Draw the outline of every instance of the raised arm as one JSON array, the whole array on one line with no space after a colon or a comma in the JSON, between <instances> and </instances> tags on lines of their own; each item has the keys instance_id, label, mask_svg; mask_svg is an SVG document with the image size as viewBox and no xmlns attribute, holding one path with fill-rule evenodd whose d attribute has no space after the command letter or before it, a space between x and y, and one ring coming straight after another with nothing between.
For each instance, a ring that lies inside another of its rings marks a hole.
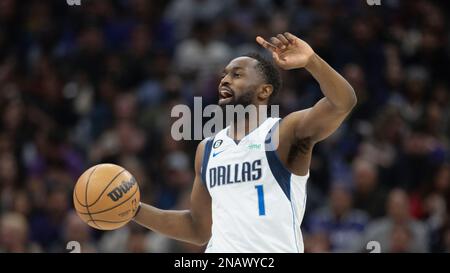
<instances>
[{"instance_id":1,"label":"raised arm","mask_svg":"<svg viewBox=\"0 0 450 273\"><path fill-rule=\"evenodd\" d=\"M273 57L278 66L286 70L300 68L305 68L318 82L325 97L318 102L311 108L292 113L285 118L285 123L294 134L295 138L309 138L313 143L321 140L327 137L337 129L355 105L357 100L354 90L346 80L323 60L319 57L307 43L295 36L289 33L284 33L271 38L271 43L257 36L257 42L272 52Z\"/></svg>"},{"instance_id":2,"label":"raised arm","mask_svg":"<svg viewBox=\"0 0 450 273\"><path fill-rule=\"evenodd\" d=\"M141 203L140 209L134 219L135 222L147 228L165 235L174 239L187 242L198 245L204 245L209 241L211 234L212 217L211 216L211 198L205 185L203 184L200 171L203 156L204 146L204 141L198 145L195 157L195 178L191 196L191 210L162 210L147 204Z\"/></svg>"}]
</instances>

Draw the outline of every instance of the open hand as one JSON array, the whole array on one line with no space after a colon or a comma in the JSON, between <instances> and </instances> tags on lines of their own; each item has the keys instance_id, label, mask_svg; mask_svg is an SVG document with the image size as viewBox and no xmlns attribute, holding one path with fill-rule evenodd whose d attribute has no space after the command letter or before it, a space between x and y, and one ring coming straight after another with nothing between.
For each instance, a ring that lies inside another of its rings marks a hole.
<instances>
[{"instance_id":1,"label":"open hand","mask_svg":"<svg viewBox=\"0 0 450 273\"><path fill-rule=\"evenodd\" d=\"M256 37L256 41L262 46L272 52L273 59L279 67L286 70L306 67L314 53L313 49L304 41L290 33L286 32L283 34L279 34L275 37L271 37L270 42L259 36Z\"/></svg>"}]
</instances>

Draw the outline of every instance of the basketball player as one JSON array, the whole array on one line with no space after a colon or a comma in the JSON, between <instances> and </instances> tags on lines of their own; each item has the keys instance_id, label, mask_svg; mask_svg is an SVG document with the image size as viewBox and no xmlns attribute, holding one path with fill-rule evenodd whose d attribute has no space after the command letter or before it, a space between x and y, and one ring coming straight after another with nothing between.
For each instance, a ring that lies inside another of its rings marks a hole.
<instances>
[{"instance_id":1,"label":"basketball player","mask_svg":"<svg viewBox=\"0 0 450 273\"><path fill-rule=\"evenodd\" d=\"M325 96L311 108L291 113L282 120L270 118L258 123L253 127L246 119L235 121L245 123L245 132L235 130L237 124L232 124L213 137L203 140L198 146L195 157L195 179L191 196L191 210L175 211L162 210L146 204L141 204L134 220L141 225L175 239L199 245L207 245L206 252L304 252L304 247L300 227L305 210L306 198L306 183L308 178L313 146L333 133L349 114L356 103L356 97L354 91L347 81L316 54L306 42L289 33L284 33L271 38L270 42L258 36L255 41L271 52L276 65L285 70L305 68L318 82ZM253 105L258 106L270 104L272 96L278 92L280 87L280 76L273 64L258 56L245 56L234 59L226 66L219 88L219 105ZM273 134L277 134L279 138L277 149L267 149L266 140L271 138Z\"/></svg>"}]
</instances>

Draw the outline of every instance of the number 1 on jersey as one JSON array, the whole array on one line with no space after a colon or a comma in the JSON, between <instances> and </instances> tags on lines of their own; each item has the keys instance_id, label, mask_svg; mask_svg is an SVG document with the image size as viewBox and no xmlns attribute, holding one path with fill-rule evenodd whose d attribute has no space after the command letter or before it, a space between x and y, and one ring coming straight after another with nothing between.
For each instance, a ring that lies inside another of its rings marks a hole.
<instances>
[{"instance_id":1,"label":"number 1 on jersey","mask_svg":"<svg viewBox=\"0 0 450 273\"><path fill-rule=\"evenodd\" d=\"M265 215L265 211L264 196L263 185L256 185L255 188L257 189L258 199L259 214L260 216L264 216Z\"/></svg>"}]
</instances>

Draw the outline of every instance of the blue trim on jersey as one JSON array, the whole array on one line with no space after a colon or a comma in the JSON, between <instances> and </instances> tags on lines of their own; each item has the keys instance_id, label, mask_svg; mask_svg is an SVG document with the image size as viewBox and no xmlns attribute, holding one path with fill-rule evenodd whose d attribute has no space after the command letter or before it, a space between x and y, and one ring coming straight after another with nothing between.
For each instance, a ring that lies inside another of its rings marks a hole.
<instances>
[{"instance_id":1,"label":"blue trim on jersey","mask_svg":"<svg viewBox=\"0 0 450 273\"><path fill-rule=\"evenodd\" d=\"M272 135L275 131L280 122L277 122L271 129L268 133L266 139L266 155L269 165L271 171L274 177L290 202L291 199L290 196L290 184L291 174L284 166L279 158L277 153L271 141L272 139Z\"/></svg>"},{"instance_id":2,"label":"blue trim on jersey","mask_svg":"<svg viewBox=\"0 0 450 273\"><path fill-rule=\"evenodd\" d=\"M201 175L203 182L205 185L206 187L206 174L207 166L209 161L210 155L211 152L214 139L215 138L210 138L206 143L202 162Z\"/></svg>"},{"instance_id":3,"label":"blue trim on jersey","mask_svg":"<svg viewBox=\"0 0 450 273\"><path fill-rule=\"evenodd\" d=\"M297 229L295 227L297 224L297 220L296 222L297 217L295 217L295 212L294 205L291 200L289 200L291 204L292 218L292 227L294 230L295 248L296 248L298 253L300 253L300 250L298 248ZM299 224L300 226L300 223Z\"/></svg>"},{"instance_id":4,"label":"blue trim on jersey","mask_svg":"<svg viewBox=\"0 0 450 273\"><path fill-rule=\"evenodd\" d=\"M295 241L295 245L298 253L300 253L299 249L298 248L298 243L296 229L296 220L295 213L293 205L293 203L294 202L290 201L291 208L293 219L293 229Z\"/></svg>"}]
</instances>

